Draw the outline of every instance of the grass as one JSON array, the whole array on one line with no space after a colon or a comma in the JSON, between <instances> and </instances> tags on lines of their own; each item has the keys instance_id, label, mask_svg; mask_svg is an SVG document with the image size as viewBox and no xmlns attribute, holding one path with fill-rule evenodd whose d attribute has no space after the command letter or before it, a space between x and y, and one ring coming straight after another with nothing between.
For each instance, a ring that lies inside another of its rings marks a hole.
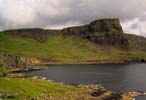
<instances>
[{"instance_id":1,"label":"grass","mask_svg":"<svg viewBox=\"0 0 146 100\"><path fill-rule=\"evenodd\" d=\"M62 84L50 82L45 80L34 79L28 78L24 79L20 78L0 78L0 92L6 92L17 93L19 95L16 99L15 97L14 100L22 100L20 99L24 98L28 100L30 100L32 98L36 97L40 97L44 95L48 95L55 96L57 98L62 97L62 98L64 97L70 100L72 100L76 94L80 93L81 92L79 88L75 87Z\"/></svg>"},{"instance_id":2,"label":"grass","mask_svg":"<svg viewBox=\"0 0 146 100\"><path fill-rule=\"evenodd\" d=\"M137 59L141 59L146 57L146 53L143 51L137 51L139 50L131 51L124 51L116 47L108 46L98 46L95 44L87 40L77 37L72 36L54 35L49 38L48 39L46 42L39 42L32 39L27 38L23 39L19 37L15 37L13 36L7 35L4 33L0 33L0 52L9 52L17 54L22 54L28 56L32 56L41 58L46 59L49 61L71 62L78 62L89 61L108 62L120 62L126 59L133 59L131 58Z\"/></svg>"},{"instance_id":3,"label":"grass","mask_svg":"<svg viewBox=\"0 0 146 100\"><path fill-rule=\"evenodd\" d=\"M0 77L5 75L7 72L5 67L3 67L0 63Z\"/></svg>"},{"instance_id":4,"label":"grass","mask_svg":"<svg viewBox=\"0 0 146 100\"><path fill-rule=\"evenodd\" d=\"M106 57L104 58L103 54L102 56L102 51L99 51L97 52L95 44L92 43L86 40L85 40L71 36L69 36L55 35L51 37L44 43L40 43L32 39L21 39L23 38L9 36L2 33L0 35L0 51L10 52L14 53L18 53L30 56L34 56L42 58L50 59L51 60L68 61L75 61L90 60L94 60L98 58L99 60L103 58L106 59Z\"/></svg>"},{"instance_id":5,"label":"grass","mask_svg":"<svg viewBox=\"0 0 146 100\"><path fill-rule=\"evenodd\" d=\"M46 42L38 42L32 39L27 38L23 39L19 37L15 37L8 35L4 33L0 33L0 52L5 52L17 54L22 54L22 55L38 57L43 59L47 59L49 61L73 62L94 61L111 63L112 62L121 62L125 60L135 60L146 59L146 52L136 49L124 51L117 47L111 46L103 46L97 45L87 40L72 36L54 35L49 38ZM57 99L54 100L77 100L77 96L83 93L84 92L80 89L76 87L61 84L50 82L49 81L36 79L28 78L22 79L24 78L8 78L0 77L0 93L3 92L7 92L18 93L18 97L17 97L12 100L24 100L22 99L30 100L30 99L35 97L52 96ZM4 66L0 65L0 76L3 76L4 73L6 73ZM135 43L137 46L139 42L140 41L132 43L133 37L130 42L133 49Z\"/></svg>"}]
</instances>

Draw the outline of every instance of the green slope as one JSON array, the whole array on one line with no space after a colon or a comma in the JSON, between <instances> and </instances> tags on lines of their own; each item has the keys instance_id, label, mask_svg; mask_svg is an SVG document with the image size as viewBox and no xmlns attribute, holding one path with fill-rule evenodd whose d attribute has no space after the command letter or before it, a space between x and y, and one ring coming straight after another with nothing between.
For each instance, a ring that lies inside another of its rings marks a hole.
<instances>
[{"instance_id":1,"label":"green slope","mask_svg":"<svg viewBox=\"0 0 146 100\"><path fill-rule=\"evenodd\" d=\"M99 60L101 55L102 57L102 55L100 52L100 50L95 56L95 51L96 47L95 44L91 43L88 41L78 38L72 36L68 36L56 35L50 37L47 41L48 42L42 43L38 42L32 39L21 39L23 38L9 36L2 33L0 35L0 51L10 52L18 54L22 54L30 56L34 56L42 58L44 58L52 60L67 61L73 61L92 60L96 59L97 55L99 58L98 58ZM102 58L104 58L103 56Z\"/></svg>"},{"instance_id":2,"label":"green slope","mask_svg":"<svg viewBox=\"0 0 146 100\"><path fill-rule=\"evenodd\" d=\"M69 36L59 35L57 34L50 37L48 39L46 42L39 42L33 39L27 38L22 38L14 36L7 35L4 33L0 33L0 51L3 52L9 52L17 54L20 54L28 56L32 56L41 58L45 59L49 61L68 62L92 62L122 62L126 60L129 61L134 59L135 60L145 59L146 55L146 53L142 51L138 50L128 51L121 50L121 49L117 47L101 45L97 45L89 41L88 40L73 36Z\"/></svg>"}]
</instances>

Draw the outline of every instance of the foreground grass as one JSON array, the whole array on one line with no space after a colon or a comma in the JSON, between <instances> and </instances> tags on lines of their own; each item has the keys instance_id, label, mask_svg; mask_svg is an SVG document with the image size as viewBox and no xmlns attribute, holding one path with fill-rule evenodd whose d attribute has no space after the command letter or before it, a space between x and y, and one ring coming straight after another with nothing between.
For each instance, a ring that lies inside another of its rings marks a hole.
<instances>
[{"instance_id":1,"label":"foreground grass","mask_svg":"<svg viewBox=\"0 0 146 100\"><path fill-rule=\"evenodd\" d=\"M129 95L122 95L108 90L97 87L93 85L82 85L75 87L76 86L67 85L59 83L54 83L50 81L46 80L39 79L33 78L8 78L4 77L6 78L0 78L0 94L3 93L12 93L16 94L15 97L16 98L3 98L3 100L119 100L118 97L121 100L132 100L132 97ZM92 93L97 93L97 96L93 96Z\"/></svg>"},{"instance_id":2,"label":"foreground grass","mask_svg":"<svg viewBox=\"0 0 146 100\"><path fill-rule=\"evenodd\" d=\"M21 100L25 99L29 100L36 97L40 97L44 95L47 99L47 94L49 98L49 96L54 96L55 98L59 98L63 100L64 97L68 99L66 100L76 100L74 99L78 97L75 96L81 92L78 88L71 86L55 83L44 80L35 79L27 78L23 79L19 78L0 78L0 92L9 92L16 93L18 94L17 98L14 98L14 100Z\"/></svg>"}]
</instances>

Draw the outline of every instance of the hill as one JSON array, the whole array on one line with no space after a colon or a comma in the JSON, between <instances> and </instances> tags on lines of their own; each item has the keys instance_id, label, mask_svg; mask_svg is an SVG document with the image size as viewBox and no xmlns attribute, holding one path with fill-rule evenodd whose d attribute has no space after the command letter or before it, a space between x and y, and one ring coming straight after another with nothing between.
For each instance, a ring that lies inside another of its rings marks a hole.
<instances>
[{"instance_id":1,"label":"hill","mask_svg":"<svg viewBox=\"0 0 146 100\"><path fill-rule=\"evenodd\" d=\"M1 32L0 33L0 63L5 64L5 66L10 67L19 65L20 66L24 63L28 63L27 65L29 65L35 62L34 59L32 61L32 57L37 59L44 63L99 63L118 63L141 62L145 62L146 60L146 38L139 36L124 33L122 27L121 27L119 19L100 19L102 20L97 20L92 22L89 24L81 26L71 27L60 30L49 30L37 28L29 29L22 29L8 30ZM21 61L23 57L26 60ZM8 60L8 58L11 59L15 59L13 60ZM4 57L3 55L8 55Z\"/></svg>"}]
</instances>

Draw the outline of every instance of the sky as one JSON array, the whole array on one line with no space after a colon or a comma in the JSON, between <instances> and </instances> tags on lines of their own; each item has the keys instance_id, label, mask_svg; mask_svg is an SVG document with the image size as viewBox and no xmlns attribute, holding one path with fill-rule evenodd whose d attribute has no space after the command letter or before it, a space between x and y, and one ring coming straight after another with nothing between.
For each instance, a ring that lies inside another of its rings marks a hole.
<instances>
[{"instance_id":1,"label":"sky","mask_svg":"<svg viewBox=\"0 0 146 100\"><path fill-rule=\"evenodd\" d=\"M123 28L126 33L130 33L145 36L146 38L146 0L0 0L0 30L12 29L25 28L32 28L36 27L50 29L60 29L66 27L78 25L87 24L92 21L97 19L110 18L119 18L121 22Z\"/></svg>"}]
</instances>

